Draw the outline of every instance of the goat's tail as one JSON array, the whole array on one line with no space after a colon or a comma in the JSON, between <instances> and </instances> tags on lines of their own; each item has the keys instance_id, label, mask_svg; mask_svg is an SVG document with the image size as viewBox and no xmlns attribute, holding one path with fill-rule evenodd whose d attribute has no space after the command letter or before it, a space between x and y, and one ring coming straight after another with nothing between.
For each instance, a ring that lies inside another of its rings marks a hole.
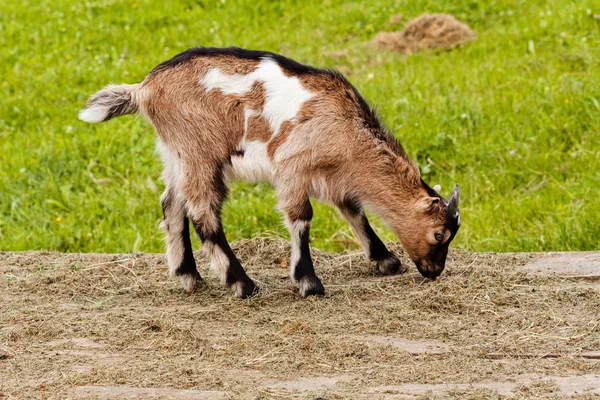
<instances>
[{"instance_id":1,"label":"goat's tail","mask_svg":"<svg viewBox=\"0 0 600 400\"><path fill-rule=\"evenodd\" d=\"M103 122L115 117L128 114L133 114L139 112L139 105L137 101L137 97L135 91L141 84L127 84L117 85L111 84L91 96L88 100L85 108L80 111L78 116L80 120L90 123L98 123Z\"/></svg>"}]
</instances>

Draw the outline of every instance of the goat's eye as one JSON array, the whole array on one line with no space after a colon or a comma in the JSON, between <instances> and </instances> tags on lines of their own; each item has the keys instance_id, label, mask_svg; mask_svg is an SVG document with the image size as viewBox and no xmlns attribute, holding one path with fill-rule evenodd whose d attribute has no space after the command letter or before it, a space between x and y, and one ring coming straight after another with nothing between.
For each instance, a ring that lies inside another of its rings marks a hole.
<instances>
[{"instance_id":1,"label":"goat's eye","mask_svg":"<svg viewBox=\"0 0 600 400\"><path fill-rule=\"evenodd\" d=\"M437 231L434 235L435 240L438 242L442 242L442 241L444 237L444 235L442 233L438 232Z\"/></svg>"}]
</instances>

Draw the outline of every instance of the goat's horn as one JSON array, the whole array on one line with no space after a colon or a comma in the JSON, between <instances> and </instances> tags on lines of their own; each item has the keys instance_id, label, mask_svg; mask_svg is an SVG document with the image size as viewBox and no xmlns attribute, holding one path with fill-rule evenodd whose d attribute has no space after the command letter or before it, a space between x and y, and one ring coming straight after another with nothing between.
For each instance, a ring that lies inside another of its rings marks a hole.
<instances>
[{"instance_id":1,"label":"goat's horn","mask_svg":"<svg viewBox=\"0 0 600 400\"><path fill-rule=\"evenodd\" d=\"M458 185L456 185L451 194L448 200L448 213L447 215L455 218L459 210L458 206L460 190Z\"/></svg>"}]
</instances>

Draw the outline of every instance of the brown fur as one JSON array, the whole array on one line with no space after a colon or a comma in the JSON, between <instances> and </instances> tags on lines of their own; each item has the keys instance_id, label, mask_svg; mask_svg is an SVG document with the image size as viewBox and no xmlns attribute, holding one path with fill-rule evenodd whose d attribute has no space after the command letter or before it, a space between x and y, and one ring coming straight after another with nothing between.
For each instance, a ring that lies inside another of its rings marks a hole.
<instances>
[{"instance_id":1,"label":"brown fur","mask_svg":"<svg viewBox=\"0 0 600 400\"><path fill-rule=\"evenodd\" d=\"M290 134L294 127L293 123L289 121L282 122L282 124L278 133L268 144L267 149L267 153L270 159L273 160L275 153L280 146L287 141Z\"/></svg>"},{"instance_id":2,"label":"brown fur","mask_svg":"<svg viewBox=\"0 0 600 400\"><path fill-rule=\"evenodd\" d=\"M308 121L315 116L315 111L313 108L317 105L315 100L309 100L303 104L298 113L296 116L296 121L300 124Z\"/></svg>"},{"instance_id":3,"label":"brown fur","mask_svg":"<svg viewBox=\"0 0 600 400\"><path fill-rule=\"evenodd\" d=\"M258 112L262 111L266 97L266 93L264 87L261 83L255 82L250 91L243 96L230 96L233 98L238 98L241 102L245 104L247 108L254 110Z\"/></svg>"},{"instance_id":4,"label":"brown fur","mask_svg":"<svg viewBox=\"0 0 600 400\"><path fill-rule=\"evenodd\" d=\"M263 142L268 142L270 139L272 134L270 126L267 120L265 120L262 116L254 115L248 119L248 125L246 133L246 139L251 141L255 140Z\"/></svg>"}]
</instances>

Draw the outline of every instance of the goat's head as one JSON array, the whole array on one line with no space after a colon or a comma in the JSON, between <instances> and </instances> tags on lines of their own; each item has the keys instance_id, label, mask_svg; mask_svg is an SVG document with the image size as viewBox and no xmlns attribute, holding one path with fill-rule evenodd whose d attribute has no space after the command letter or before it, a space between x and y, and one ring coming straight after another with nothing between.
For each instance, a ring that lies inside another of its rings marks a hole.
<instances>
[{"instance_id":1,"label":"goat's head","mask_svg":"<svg viewBox=\"0 0 600 400\"><path fill-rule=\"evenodd\" d=\"M441 274L444 269L449 245L455 236L460 226L460 218L458 205L459 197L459 188L457 184L447 201L439 194L440 188L438 184L432 189L422 182L427 193L416 200L416 204L404 226L410 228L401 235L401 241L408 254L416 265L420 273L427 278L434 279Z\"/></svg>"}]
</instances>

